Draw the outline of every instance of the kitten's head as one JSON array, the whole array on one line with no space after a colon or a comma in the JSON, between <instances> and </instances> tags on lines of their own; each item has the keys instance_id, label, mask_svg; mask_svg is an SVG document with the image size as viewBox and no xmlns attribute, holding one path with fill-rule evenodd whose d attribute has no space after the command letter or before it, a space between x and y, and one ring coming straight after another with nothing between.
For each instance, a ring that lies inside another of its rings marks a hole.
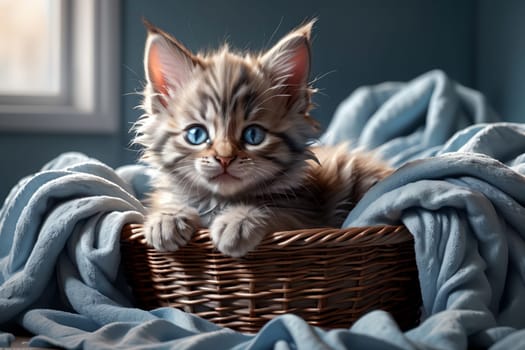
<instances>
[{"instance_id":1,"label":"kitten's head","mask_svg":"<svg viewBox=\"0 0 525 350\"><path fill-rule=\"evenodd\" d=\"M258 191L282 189L295 185L307 158L313 157L306 147L317 131L317 124L308 114L311 104L311 95L313 91L308 84L310 65L310 33L313 21L288 34L269 50L259 54L241 54L230 51L227 46L216 52L208 54L193 54L178 41L168 34L149 24L144 60L147 83L144 93L144 116L138 121L136 142L144 146L144 159L189 189L206 189L221 196L229 197L249 191Z\"/></svg>"}]
</instances>

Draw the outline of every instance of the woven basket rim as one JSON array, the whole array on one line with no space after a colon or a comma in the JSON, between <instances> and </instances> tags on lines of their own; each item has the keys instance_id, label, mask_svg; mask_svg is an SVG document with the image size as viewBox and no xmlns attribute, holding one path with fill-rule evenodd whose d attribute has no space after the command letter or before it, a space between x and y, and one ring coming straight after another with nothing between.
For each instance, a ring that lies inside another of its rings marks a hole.
<instances>
[{"instance_id":1,"label":"woven basket rim","mask_svg":"<svg viewBox=\"0 0 525 350\"><path fill-rule=\"evenodd\" d=\"M258 246L257 250L266 248L270 249L292 247L307 246L311 248L328 245L339 246L358 246L360 247L399 244L414 239L405 226L381 225L375 226L350 227L348 228L315 228L296 230L274 232L267 235ZM134 223L132 224L126 224L121 231L121 239L123 242L130 241L137 241L145 245L146 243L143 233L143 224ZM199 229L188 244L191 245L208 245L212 244L208 229Z\"/></svg>"}]
</instances>

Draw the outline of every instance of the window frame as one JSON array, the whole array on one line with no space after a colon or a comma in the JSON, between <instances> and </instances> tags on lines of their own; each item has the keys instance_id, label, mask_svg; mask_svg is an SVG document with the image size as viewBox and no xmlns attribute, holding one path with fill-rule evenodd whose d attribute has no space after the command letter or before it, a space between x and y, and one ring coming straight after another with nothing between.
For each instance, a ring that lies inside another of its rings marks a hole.
<instances>
[{"instance_id":1,"label":"window frame","mask_svg":"<svg viewBox=\"0 0 525 350\"><path fill-rule=\"evenodd\" d=\"M56 132L61 133L113 133L118 130L119 112L119 42L120 24L118 0L60 0L61 40L60 60L61 64L59 95L0 95L0 131Z\"/></svg>"}]
</instances>

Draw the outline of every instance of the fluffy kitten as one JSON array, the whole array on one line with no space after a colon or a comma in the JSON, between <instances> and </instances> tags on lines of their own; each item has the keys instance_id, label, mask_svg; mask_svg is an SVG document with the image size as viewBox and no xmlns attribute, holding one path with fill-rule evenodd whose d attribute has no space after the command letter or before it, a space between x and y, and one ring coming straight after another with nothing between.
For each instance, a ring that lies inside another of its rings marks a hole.
<instances>
[{"instance_id":1,"label":"fluffy kitten","mask_svg":"<svg viewBox=\"0 0 525 350\"><path fill-rule=\"evenodd\" d=\"M173 37L148 23L148 35L145 52L145 67L147 83L144 93L144 116L138 121L136 142L145 147L143 159L158 170L150 200L150 208L144 225L147 242L158 250L175 250L187 243L198 228L209 227L212 239L217 249L227 255L239 257L254 249L266 234L275 231L328 226L339 227L352 207L372 185L392 171L362 152L348 153L347 147L325 148L309 148L308 144L317 134L317 125L309 115L313 90L308 84L310 65L310 42L311 22L289 33L267 52L257 54L233 52L226 46L216 52L205 54L193 54Z\"/></svg>"}]
</instances>

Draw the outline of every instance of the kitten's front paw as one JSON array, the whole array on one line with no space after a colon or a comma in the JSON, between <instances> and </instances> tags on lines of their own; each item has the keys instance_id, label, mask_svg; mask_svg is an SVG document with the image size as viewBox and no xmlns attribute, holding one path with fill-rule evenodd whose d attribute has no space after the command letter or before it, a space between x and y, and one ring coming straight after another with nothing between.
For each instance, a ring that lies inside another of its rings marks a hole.
<instances>
[{"instance_id":1,"label":"kitten's front paw","mask_svg":"<svg viewBox=\"0 0 525 350\"><path fill-rule=\"evenodd\" d=\"M260 209L240 206L227 209L228 210L217 216L210 227L210 232L212 240L216 248L224 254L234 257L241 257L253 249L260 243L267 231L266 222L267 224L267 214Z\"/></svg>"},{"instance_id":2,"label":"kitten's front paw","mask_svg":"<svg viewBox=\"0 0 525 350\"><path fill-rule=\"evenodd\" d=\"M183 246L189 241L199 226L199 216L197 211L192 208L186 208L174 213L161 212L163 213L153 213L148 216L144 224L144 232L147 243L151 246L160 251L174 251Z\"/></svg>"}]
</instances>

